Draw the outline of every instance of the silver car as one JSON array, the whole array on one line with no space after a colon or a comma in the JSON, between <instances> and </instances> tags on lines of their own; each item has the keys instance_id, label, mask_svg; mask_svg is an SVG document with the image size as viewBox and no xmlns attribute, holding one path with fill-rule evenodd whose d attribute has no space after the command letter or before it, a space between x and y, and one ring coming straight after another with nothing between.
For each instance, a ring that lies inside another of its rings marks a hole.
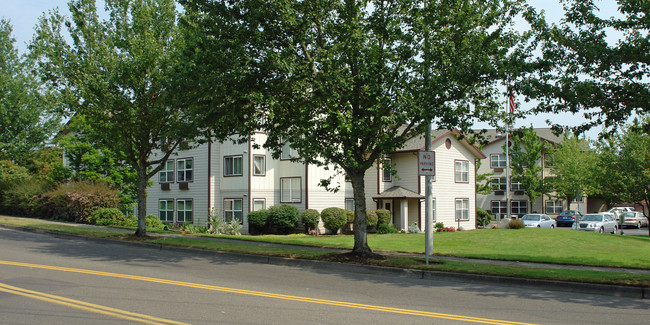
<instances>
[{"instance_id":1,"label":"silver car","mask_svg":"<svg viewBox=\"0 0 650 325\"><path fill-rule=\"evenodd\" d=\"M622 222L618 222L621 224L621 229L627 227L631 227L640 228L648 225L648 220L641 212L635 211L625 212L621 213L619 217Z\"/></svg>"},{"instance_id":2,"label":"silver car","mask_svg":"<svg viewBox=\"0 0 650 325\"><path fill-rule=\"evenodd\" d=\"M601 213L593 213L587 214L581 217L578 223L578 230L595 232L604 233L606 232L614 234L618 233L618 223L616 222L616 218L614 214L606 212Z\"/></svg>"},{"instance_id":3,"label":"silver car","mask_svg":"<svg viewBox=\"0 0 650 325\"><path fill-rule=\"evenodd\" d=\"M556 226L556 221L549 216L545 214L527 214L520 218L524 223L525 227L534 227L549 228L554 229Z\"/></svg>"}]
</instances>

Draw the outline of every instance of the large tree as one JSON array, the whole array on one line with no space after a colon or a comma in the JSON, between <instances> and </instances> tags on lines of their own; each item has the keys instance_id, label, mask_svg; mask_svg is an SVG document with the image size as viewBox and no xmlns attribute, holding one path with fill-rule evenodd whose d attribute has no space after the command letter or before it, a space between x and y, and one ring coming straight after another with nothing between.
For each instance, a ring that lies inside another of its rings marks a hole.
<instances>
[{"instance_id":1,"label":"large tree","mask_svg":"<svg viewBox=\"0 0 650 325\"><path fill-rule=\"evenodd\" d=\"M197 110L190 109L191 103L182 93L186 65L182 56L183 42L177 23L176 3L172 0L105 0L106 20L100 17L94 0L74 0L69 3L71 17L67 18L55 11L41 18L31 48L43 54L39 61L43 76L58 86L73 118L83 117L89 126L86 130L95 142L103 148L107 148L133 168L137 174L138 227L135 235L145 236L146 192L148 182L161 168L170 155L182 145L211 138L210 130L201 125L202 119L196 116ZM222 111L213 111L217 116Z\"/></svg>"},{"instance_id":2,"label":"large tree","mask_svg":"<svg viewBox=\"0 0 650 325\"><path fill-rule=\"evenodd\" d=\"M543 168L542 163L543 156L547 148L546 142L538 136L533 127L531 126L513 133L512 141L512 145L509 151L512 171L512 181L521 183L525 193L529 197L530 211L532 211L535 201L541 196L548 191L547 180L542 177ZM506 149L504 143L504 153Z\"/></svg>"},{"instance_id":3,"label":"large tree","mask_svg":"<svg viewBox=\"0 0 650 325\"><path fill-rule=\"evenodd\" d=\"M600 2L592 0L563 0L565 16L558 24L548 25L541 20L533 24L537 30L538 37L533 44L541 50L541 54L530 67L537 73L528 75L525 81L518 84L518 92L540 100L540 104L534 108L533 112L568 112L583 115L586 121L575 130L583 131L597 125L603 125L610 131L627 122L630 117L638 113L650 111L650 86L647 81L650 76L650 58L648 54L650 47L650 6L646 1L625 0L617 1L618 13L601 12L598 7ZM562 122L554 121L556 125L567 126ZM619 41L614 37L621 35Z\"/></svg>"},{"instance_id":4,"label":"large tree","mask_svg":"<svg viewBox=\"0 0 650 325\"><path fill-rule=\"evenodd\" d=\"M409 139L422 133L427 123L434 123L440 128L469 128L474 120L491 118L500 106L497 82L505 77L503 69L508 50L520 38L508 29L520 1L497 0L481 1L415 1L407 0L385 1L259 1L253 0L227 1L186 0L186 9L192 20L187 24L198 27L203 44L211 44L209 51L223 52L226 48L233 57L232 66L226 66L234 95L247 100L265 113L258 120L269 133L265 146L278 150L289 144L297 153L295 159L318 165L334 165L349 177L354 191L355 209L353 254L371 254L366 235L366 202L364 174L386 154L399 148Z\"/></svg>"},{"instance_id":5,"label":"large tree","mask_svg":"<svg viewBox=\"0 0 650 325\"><path fill-rule=\"evenodd\" d=\"M8 20L0 19L0 160L9 160L24 166L28 157L38 149L43 147L60 126L60 117L55 111L54 102L50 96L48 90L35 74L33 62L28 56L20 55L14 46L15 40L12 36L12 28Z\"/></svg>"},{"instance_id":6,"label":"large tree","mask_svg":"<svg viewBox=\"0 0 650 325\"><path fill-rule=\"evenodd\" d=\"M551 149L552 165L551 170L554 176L553 189L556 193L558 197L566 199L567 205L567 209L569 209L569 204L573 199L577 199L583 196L591 196L597 194L594 187L598 160L596 155L589 145L587 141L569 133L560 144Z\"/></svg>"}]
</instances>

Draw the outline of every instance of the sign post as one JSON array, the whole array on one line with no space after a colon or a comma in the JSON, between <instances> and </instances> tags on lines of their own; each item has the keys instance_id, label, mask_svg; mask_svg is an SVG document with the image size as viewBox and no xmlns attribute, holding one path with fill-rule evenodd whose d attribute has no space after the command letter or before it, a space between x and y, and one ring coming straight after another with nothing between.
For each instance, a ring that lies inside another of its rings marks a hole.
<instances>
[{"instance_id":1,"label":"sign post","mask_svg":"<svg viewBox=\"0 0 650 325\"><path fill-rule=\"evenodd\" d=\"M429 265L429 258L433 253L433 199L432 186L433 176L435 176L435 152L431 151L431 125L429 124L426 130L426 134L425 139L426 143L425 147L425 151L420 151L418 158L418 176L425 176L425 255L426 265Z\"/></svg>"}]
</instances>

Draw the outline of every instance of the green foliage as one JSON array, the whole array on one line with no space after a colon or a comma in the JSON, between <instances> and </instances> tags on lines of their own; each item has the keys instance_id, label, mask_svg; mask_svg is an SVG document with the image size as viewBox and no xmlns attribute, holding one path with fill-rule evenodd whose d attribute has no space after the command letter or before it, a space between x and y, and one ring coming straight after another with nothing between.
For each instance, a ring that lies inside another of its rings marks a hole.
<instances>
[{"instance_id":1,"label":"green foliage","mask_svg":"<svg viewBox=\"0 0 650 325\"><path fill-rule=\"evenodd\" d=\"M442 222L436 222L434 226L435 229L443 229L444 227L444 223Z\"/></svg>"},{"instance_id":2,"label":"green foliage","mask_svg":"<svg viewBox=\"0 0 650 325\"><path fill-rule=\"evenodd\" d=\"M306 229L307 230L312 230L317 229L320 218L320 214L317 210L313 209L307 209L302 212L301 217L302 222Z\"/></svg>"},{"instance_id":3,"label":"green foliage","mask_svg":"<svg viewBox=\"0 0 650 325\"><path fill-rule=\"evenodd\" d=\"M490 223L492 219L492 216L490 212L480 208L477 208L477 213L476 217L477 221L477 226L482 227L484 227Z\"/></svg>"},{"instance_id":4,"label":"green foliage","mask_svg":"<svg viewBox=\"0 0 650 325\"><path fill-rule=\"evenodd\" d=\"M284 205L279 205L273 206L268 209L268 222L270 227L276 230L281 234L285 234L290 233L294 231L299 221L300 214L299 210L295 206L282 204Z\"/></svg>"},{"instance_id":5,"label":"green foliage","mask_svg":"<svg viewBox=\"0 0 650 325\"><path fill-rule=\"evenodd\" d=\"M160 230L164 230L165 226L157 216L149 214L151 215L145 215L145 224L147 229ZM136 220L138 219L134 218L132 218Z\"/></svg>"},{"instance_id":6,"label":"green foliage","mask_svg":"<svg viewBox=\"0 0 650 325\"><path fill-rule=\"evenodd\" d=\"M345 210L346 218L347 222L350 223L354 221L354 215L355 217L354 211L349 210Z\"/></svg>"},{"instance_id":7,"label":"green foliage","mask_svg":"<svg viewBox=\"0 0 650 325\"><path fill-rule=\"evenodd\" d=\"M377 209L376 212L378 219L378 225L387 224L389 224L391 220L391 214L389 210L383 209Z\"/></svg>"},{"instance_id":8,"label":"green foliage","mask_svg":"<svg viewBox=\"0 0 650 325\"><path fill-rule=\"evenodd\" d=\"M123 226L126 222L126 218L123 213L119 209L115 208L100 208L92 211L90 215L85 221L89 224L103 226Z\"/></svg>"},{"instance_id":9,"label":"green foliage","mask_svg":"<svg viewBox=\"0 0 650 325\"><path fill-rule=\"evenodd\" d=\"M524 190L529 199L530 207L531 212L533 204L543 193L548 193L550 190L546 180L542 175L543 167L541 163L546 147L545 141L538 137L532 125L527 128L522 128L519 132L514 132L511 138L513 143L509 151L511 163L512 175L512 181L521 183ZM504 142L503 152L507 151Z\"/></svg>"},{"instance_id":10,"label":"green foliage","mask_svg":"<svg viewBox=\"0 0 650 325\"><path fill-rule=\"evenodd\" d=\"M27 168L15 164L9 160L0 160L0 197L3 191L9 189L17 184L31 181L32 177Z\"/></svg>"},{"instance_id":11,"label":"green foliage","mask_svg":"<svg viewBox=\"0 0 650 325\"><path fill-rule=\"evenodd\" d=\"M366 213L366 223L368 228L370 229L374 229L377 227L378 221L378 216L376 211L374 210L367 210Z\"/></svg>"},{"instance_id":12,"label":"green foliage","mask_svg":"<svg viewBox=\"0 0 650 325\"><path fill-rule=\"evenodd\" d=\"M42 181L26 181L15 184L10 188L6 190L2 193L2 211L9 214L37 218L42 217L45 200L41 195L49 189L49 183Z\"/></svg>"},{"instance_id":13,"label":"green foliage","mask_svg":"<svg viewBox=\"0 0 650 325\"><path fill-rule=\"evenodd\" d=\"M595 187L595 180L599 178L597 164L598 160L595 153L590 147L588 142L579 138L572 134L568 134L559 145L552 150L551 153L553 164L551 168L552 173L555 177L552 186L557 195L569 202L573 201L577 195L592 195L597 194Z\"/></svg>"},{"instance_id":14,"label":"green foliage","mask_svg":"<svg viewBox=\"0 0 650 325\"><path fill-rule=\"evenodd\" d=\"M377 228L377 234L389 234L398 233L398 232L397 228L393 225L390 225L386 223L381 223Z\"/></svg>"},{"instance_id":15,"label":"green foliage","mask_svg":"<svg viewBox=\"0 0 650 325\"><path fill-rule=\"evenodd\" d=\"M87 217L91 214L93 210L101 208L117 208L119 204L119 197L117 191L109 186L101 183L77 182L72 182L67 184L63 184L43 195L45 200L44 215L46 217L57 219L62 219L77 222L85 222Z\"/></svg>"},{"instance_id":16,"label":"green foliage","mask_svg":"<svg viewBox=\"0 0 650 325\"><path fill-rule=\"evenodd\" d=\"M61 121L60 115L54 112L58 108L55 102L50 97L49 87L40 81L34 72L35 68L34 61L27 57L19 55L17 50L14 46L15 40L12 36L12 28L9 22L0 18L0 160L10 159L19 164L24 165L29 156L38 149L43 147L51 136L57 132Z\"/></svg>"},{"instance_id":17,"label":"green foliage","mask_svg":"<svg viewBox=\"0 0 650 325\"><path fill-rule=\"evenodd\" d=\"M334 235L338 234L339 229L345 225L347 221L347 217L344 209L336 207L332 207L321 210L321 218L323 222L325 228L327 229Z\"/></svg>"},{"instance_id":18,"label":"green foliage","mask_svg":"<svg viewBox=\"0 0 650 325\"><path fill-rule=\"evenodd\" d=\"M509 230L510 229L521 229L525 228L524 222L522 220L518 219L511 219L508 223Z\"/></svg>"},{"instance_id":19,"label":"green foliage","mask_svg":"<svg viewBox=\"0 0 650 325\"><path fill-rule=\"evenodd\" d=\"M249 212L248 217L248 221L249 225L252 229L251 230L257 233L262 233L268 225L269 211L265 209L254 211Z\"/></svg>"}]
</instances>

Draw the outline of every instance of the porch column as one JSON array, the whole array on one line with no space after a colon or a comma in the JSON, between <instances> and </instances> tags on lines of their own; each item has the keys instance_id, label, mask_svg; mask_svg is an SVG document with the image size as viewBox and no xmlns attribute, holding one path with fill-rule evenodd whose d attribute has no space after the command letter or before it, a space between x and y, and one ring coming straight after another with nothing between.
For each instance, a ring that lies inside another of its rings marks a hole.
<instances>
[{"instance_id":1,"label":"porch column","mask_svg":"<svg viewBox=\"0 0 650 325\"><path fill-rule=\"evenodd\" d=\"M408 228L408 224L407 226L408 220L408 200L404 199L400 201L400 224L398 230L405 230L405 232Z\"/></svg>"}]
</instances>

